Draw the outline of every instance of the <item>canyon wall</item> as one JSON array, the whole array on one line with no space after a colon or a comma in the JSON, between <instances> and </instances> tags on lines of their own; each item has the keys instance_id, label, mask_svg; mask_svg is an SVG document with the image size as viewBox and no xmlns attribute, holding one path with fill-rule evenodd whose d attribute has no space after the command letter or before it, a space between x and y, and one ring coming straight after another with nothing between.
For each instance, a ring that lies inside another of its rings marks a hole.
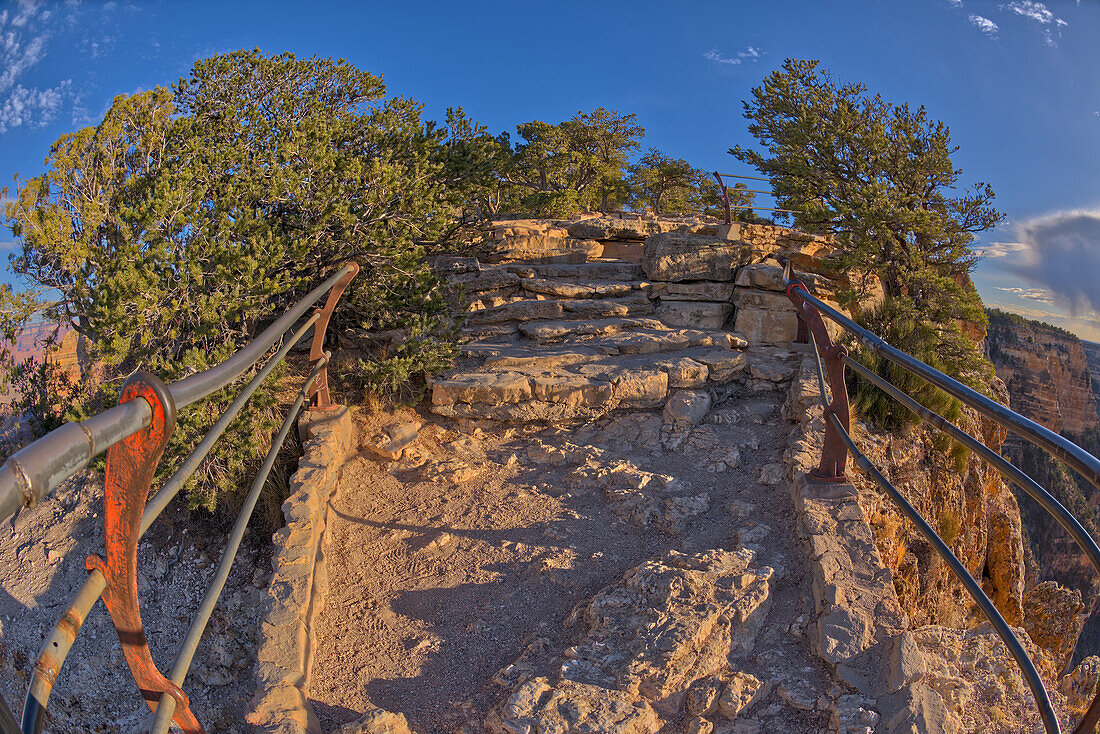
<instances>
[{"instance_id":1,"label":"canyon wall","mask_svg":"<svg viewBox=\"0 0 1100 734\"><path fill-rule=\"evenodd\" d=\"M1011 408L1056 432L1079 435L1098 426L1097 407L1092 388L1092 378L1084 344L1078 337L1062 329L996 310L989 310L990 322L985 342L987 354L998 375L1008 387Z\"/></svg>"},{"instance_id":2,"label":"canyon wall","mask_svg":"<svg viewBox=\"0 0 1100 734\"><path fill-rule=\"evenodd\" d=\"M1094 397L1096 400L1097 410L1100 414L1100 343L1082 341L1085 351L1091 379L1091 384Z\"/></svg>"},{"instance_id":3,"label":"canyon wall","mask_svg":"<svg viewBox=\"0 0 1100 734\"><path fill-rule=\"evenodd\" d=\"M1089 364L1089 350L1081 340L1063 329L991 309L989 330L985 342L987 355L1008 388L1010 408L1066 436L1094 454L1100 452L1100 430L1095 387L1100 358L1100 350L1093 345L1093 370ZM1096 574L1070 537L1035 501L1017 492L1029 552L1028 587L1044 580L1054 580L1085 593L1086 600L1100 590ZM1038 448L1010 434L1002 452L1071 511L1094 538L1100 538L1100 524L1097 517L1100 498L1090 484ZM1087 625L1081 637L1075 659L1100 651L1100 620L1095 619Z\"/></svg>"}]
</instances>

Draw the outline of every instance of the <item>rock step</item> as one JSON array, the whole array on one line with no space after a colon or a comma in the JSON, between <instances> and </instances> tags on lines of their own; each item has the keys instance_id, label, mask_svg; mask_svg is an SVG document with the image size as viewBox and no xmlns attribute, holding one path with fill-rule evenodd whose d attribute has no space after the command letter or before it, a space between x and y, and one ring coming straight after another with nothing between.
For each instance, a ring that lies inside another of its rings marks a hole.
<instances>
[{"instance_id":1,"label":"rock step","mask_svg":"<svg viewBox=\"0 0 1100 734\"><path fill-rule=\"evenodd\" d=\"M539 278L578 281L607 281L633 283L647 279L643 269L639 264L614 261L597 261L576 264L542 263L509 263L490 265L479 264L477 269L454 273L448 276L448 282L469 291L482 291L517 285L524 279Z\"/></svg>"},{"instance_id":2,"label":"rock step","mask_svg":"<svg viewBox=\"0 0 1100 734\"><path fill-rule=\"evenodd\" d=\"M581 322L581 328L576 331L567 331L569 322L532 322L520 325L520 332L534 341L537 345L551 344L575 347L587 347L605 355L628 354L653 354L676 351L699 346L718 346L730 349L742 349L749 343L738 334L726 331L691 329L671 329L659 322L654 325L639 326L629 330L593 334L585 333L584 327L591 322Z\"/></svg>"},{"instance_id":3,"label":"rock step","mask_svg":"<svg viewBox=\"0 0 1100 734\"><path fill-rule=\"evenodd\" d=\"M529 339L542 343L560 340L572 336L601 336L639 329L661 330L667 328L659 320L647 318L608 318L588 321L546 321L526 322L519 325L519 332Z\"/></svg>"},{"instance_id":4,"label":"rock step","mask_svg":"<svg viewBox=\"0 0 1100 734\"><path fill-rule=\"evenodd\" d=\"M744 353L720 347L693 347L657 358L647 354L602 355L592 349L580 348L551 350L545 348L535 351L515 345L480 345L480 351L467 346L469 356L487 356L481 369L455 373L432 382L432 412L452 418L484 418L513 421L560 420L598 415L616 408L649 408L661 406L671 389L698 387L729 382L748 365L748 357Z\"/></svg>"},{"instance_id":5,"label":"rock step","mask_svg":"<svg viewBox=\"0 0 1100 734\"><path fill-rule=\"evenodd\" d=\"M648 298L643 296L638 298L603 299L547 300L525 299L471 312L467 317L467 325L473 326L542 320L551 321L567 319L597 319L613 317L617 318L644 316L653 311L653 305Z\"/></svg>"}]
</instances>

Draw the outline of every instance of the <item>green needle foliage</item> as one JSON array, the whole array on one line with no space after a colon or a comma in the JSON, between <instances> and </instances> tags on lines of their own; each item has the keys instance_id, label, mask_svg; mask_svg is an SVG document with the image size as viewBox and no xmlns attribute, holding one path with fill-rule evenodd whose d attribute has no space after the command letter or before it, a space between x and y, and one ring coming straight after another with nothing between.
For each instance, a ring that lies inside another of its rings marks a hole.
<instances>
[{"instance_id":1,"label":"green needle foliage","mask_svg":"<svg viewBox=\"0 0 1100 734\"><path fill-rule=\"evenodd\" d=\"M651 148L636 164L630 167L627 182L631 195L631 203L637 208L650 210L654 215L671 214L693 214L702 213L724 216L724 203L716 181L711 174L694 167L684 159L674 159L657 149ZM730 202L735 215L747 211L743 207L750 205L756 196L746 191L747 187L739 183L729 188Z\"/></svg>"},{"instance_id":2,"label":"green needle foliage","mask_svg":"<svg viewBox=\"0 0 1100 734\"><path fill-rule=\"evenodd\" d=\"M336 326L409 330L417 336L371 367L380 383L393 384L392 372L409 378L446 363L453 353L455 318L425 260L426 254L454 246L493 204L496 169L507 146L453 109L443 128L422 120L419 102L386 95L382 79L342 61L238 51L199 61L175 86L117 98L100 124L63 136L50 148L46 174L23 182L5 214L22 247L11 263L33 288L53 299L30 307L8 292L0 308L17 315L39 309L83 334L98 365L98 379L85 380L68 417L76 417L112 404L125 377L142 368L170 382L223 361L302 295L349 259L359 261L363 271L346 293ZM235 490L260 461L279 419L275 388L259 391L191 485L191 503L213 508L220 493ZM235 387L183 412L164 467L169 471L233 397Z\"/></svg>"},{"instance_id":3,"label":"green needle foliage","mask_svg":"<svg viewBox=\"0 0 1100 734\"><path fill-rule=\"evenodd\" d=\"M950 156L957 151L945 123L932 119L926 109L888 103L861 84L836 82L816 61L788 59L781 69L769 75L744 104L744 114L765 152L736 147L729 152L771 178L779 207L798 211L796 225L808 231L833 233L839 248L832 264L836 271L850 274L850 287L837 294L844 303L867 297L873 284L882 285L882 305L860 315L861 321L893 345L979 389L992 374L973 335L986 324L981 302L968 276L977 259L971 248L975 233L994 227L1004 216L991 206L995 192L983 182L960 192L955 188L961 172L953 166ZM859 356L876 371L939 412L957 413L955 401L917 378L897 371L868 352ZM855 379L854 401L868 416L890 427L912 420L907 412L881 396L874 387Z\"/></svg>"},{"instance_id":4,"label":"green needle foliage","mask_svg":"<svg viewBox=\"0 0 1100 734\"><path fill-rule=\"evenodd\" d=\"M514 206L539 216L565 218L581 210L608 211L611 206L625 203L630 194L625 178L629 155L640 148L645 129L636 123L634 114L621 114L601 107L589 113L579 112L572 118L556 125L540 121L534 121L517 125L517 132L521 140L515 147L513 160L505 173Z\"/></svg>"}]
</instances>

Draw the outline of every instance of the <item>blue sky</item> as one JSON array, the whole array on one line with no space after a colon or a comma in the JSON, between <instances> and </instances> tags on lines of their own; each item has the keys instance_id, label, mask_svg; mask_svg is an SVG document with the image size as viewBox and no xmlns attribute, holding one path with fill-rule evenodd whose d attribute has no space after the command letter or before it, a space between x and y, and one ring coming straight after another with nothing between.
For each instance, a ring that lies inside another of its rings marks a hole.
<instances>
[{"instance_id":1,"label":"blue sky","mask_svg":"<svg viewBox=\"0 0 1100 734\"><path fill-rule=\"evenodd\" d=\"M786 57L818 58L840 78L862 81L891 101L922 104L951 127L963 182L990 181L1008 221L978 243L986 255L974 277L986 302L1065 327L1100 342L1100 2L937 0L654 2L319 2L0 2L0 178L40 174L50 144L61 134L98 121L115 95L173 83L199 58L243 47L345 58L385 79L390 93L423 100L429 117L440 119L448 106L461 106L493 130L514 132L516 124L534 119L556 122L598 105L634 113L647 131L646 143L703 168L748 173L725 152L730 146L751 144L739 101ZM11 251L10 231L0 231L0 252Z\"/></svg>"}]
</instances>

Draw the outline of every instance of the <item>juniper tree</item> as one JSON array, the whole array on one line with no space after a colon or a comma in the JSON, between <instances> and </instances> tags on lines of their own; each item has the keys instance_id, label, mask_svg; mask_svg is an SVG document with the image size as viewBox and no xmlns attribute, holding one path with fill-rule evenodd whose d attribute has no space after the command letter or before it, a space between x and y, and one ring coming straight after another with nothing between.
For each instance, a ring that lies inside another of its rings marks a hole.
<instances>
[{"instance_id":1,"label":"juniper tree","mask_svg":"<svg viewBox=\"0 0 1100 734\"><path fill-rule=\"evenodd\" d=\"M624 179L629 157L639 146L645 130L636 123L634 114L624 115L601 107L589 113L579 112L572 118L556 125L541 121L534 121L517 125L519 140L515 148L514 161L507 177L519 202L528 209L543 216L568 216L581 208L607 211L611 203L625 200L627 191Z\"/></svg>"},{"instance_id":2,"label":"juniper tree","mask_svg":"<svg viewBox=\"0 0 1100 734\"><path fill-rule=\"evenodd\" d=\"M655 214L716 213L723 202L717 182L712 175L693 167L685 159L674 159L652 147L637 163L630 167L630 173L627 181L634 204L649 208ZM729 188L731 206L742 207L751 204L753 197L742 183Z\"/></svg>"},{"instance_id":3,"label":"juniper tree","mask_svg":"<svg viewBox=\"0 0 1100 734\"><path fill-rule=\"evenodd\" d=\"M112 400L127 373L145 368L170 381L220 362L254 336L263 325L346 260L356 259L364 270L345 296L344 324L372 328L404 328L412 335L388 358L392 369L408 375L440 366L450 356L454 321L423 256L455 236L462 213L444 185L448 154L440 148L448 132L421 119L421 104L402 98L387 98L381 79L343 61L239 51L200 61L176 86L117 98L100 124L61 137L51 148L44 175L25 181L5 212L21 247L12 264L34 289L48 290L57 300L40 307L85 335L105 377L80 401L80 410L93 410ZM276 396L270 389L256 394L247 413L237 420L216 461L207 464L192 501L212 507L217 491L233 489L270 440ZM178 457L230 399L221 393L185 411L169 454ZM372 365L378 379L387 378L387 365Z\"/></svg>"},{"instance_id":4,"label":"juniper tree","mask_svg":"<svg viewBox=\"0 0 1100 734\"><path fill-rule=\"evenodd\" d=\"M761 143L764 152L736 146L729 153L770 177L779 207L797 211L795 224L810 231L833 233L839 246L832 263L837 271L853 274L852 288L842 289L841 297L850 301L866 295L871 282L881 283L886 302L867 318L895 345L977 385L988 371L979 349L961 326L967 322L985 324L981 303L968 276L977 259L971 247L975 233L993 228L1004 216L993 208L994 190L984 182L959 191L957 184L961 173L950 160L959 147L952 145L948 125L932 118L924 106L896 105L870 93L864 84L835 81L817 61L787 59L781 69L771 73L743 104L750 131ZM905 413L879 402L872 412L889 413L888 420L901 420ZM910 381L928 399L947 405L945 397ZM887 365L875 365L894 380L908 379Z\"/></svg>"}]
</instances>

